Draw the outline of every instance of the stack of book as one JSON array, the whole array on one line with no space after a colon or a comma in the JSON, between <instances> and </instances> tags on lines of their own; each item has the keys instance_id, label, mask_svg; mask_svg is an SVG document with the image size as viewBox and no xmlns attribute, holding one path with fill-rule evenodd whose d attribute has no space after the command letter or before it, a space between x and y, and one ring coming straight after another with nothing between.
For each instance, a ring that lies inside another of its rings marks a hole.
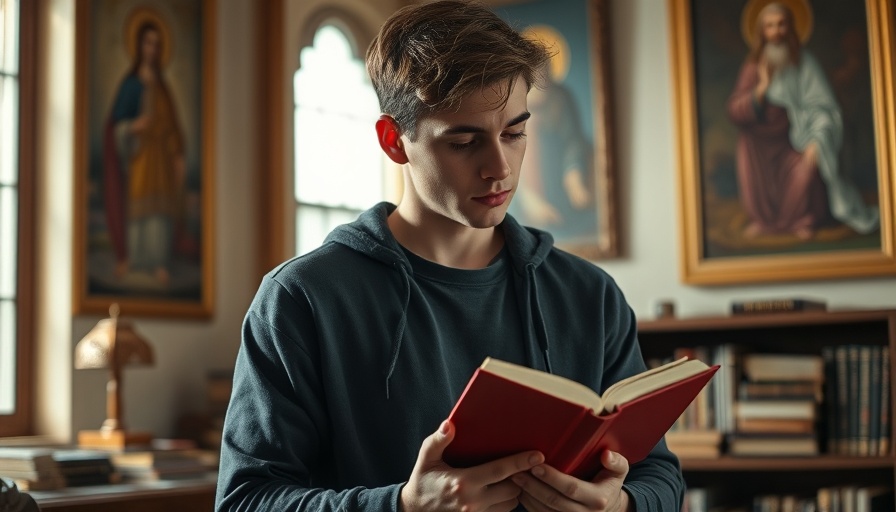
<instances>
[{"instance_id":1,"label":"stack of book","mask_svg":"<svg viewBox=\"0 0 896 512\"><path fill-rule=\"evenodd\" d=\"M819 454L817 429L818 411L823 396L824 368L821 356L802 354L756 354L745 354L742 359L743 380L738 385L738 400L735 406L735 430L728 438L728 451L733 455L760 456L809 456Z\"/></svg>"},{"instance_id":2,"label":"stack of book","mask_svg":"<svg viewBox=\"0 0 896 512\"><path fill-rule=\"evenodd\" d=\"M719 458L721 451L722 432L708 429L703 430L685 429L676 429L668 432L665 437L666 442L669 449L680 458L691 459Z\"/></svg>"},{"instance_id":3,"label":"stack of book","mask_svg":"<svg viewBox=\"0 0 896 512\"><path fill-rule=\"evenodd\" d=\"M9 447L0 449L0 476L13 480L18 488L23 491L50 490L66 487L66 481L53 457L53 450L46 448L33 448Z\"/></svg>"},{"instance_id":4,"label":"stack of book","mask_svg":"<svg viewBox=\"0 0 896 512\"><path fill-rule=\"evenodd\" d=\"M827 376L826 392L827 398L824 409L826 429L827 451L833 454L857 456L879 456L889 453L891 404L890 393L890 377L888 346L850 344L824 348L822 352Z\"/></svg>"},{"instance_id":5,"label":"stack of book","mask_svg":"<svg viewBox=\"0 0 896 512\"><path fill-rule=\"evenodd\" d=\"M108 452L99 450L73 449L59 449L53 451L52 456L65 480L66 486L73 487L77 486L102 485L120 482L120 476L114 469Z\"/></svg>"},{"instance_id":6,"label":"stack of book","mask_svg":"<svg viewBox=\"0 0 896 512\"><path fill-rule=\"evenodd\" d=\"M110 453L111 461L117 472L121 474L124 481L134 482L197 478L216 470L218 462L216 453L208 450L192 449L174 449L168 450L127 451Z\"/></svg>"}]
</instances>

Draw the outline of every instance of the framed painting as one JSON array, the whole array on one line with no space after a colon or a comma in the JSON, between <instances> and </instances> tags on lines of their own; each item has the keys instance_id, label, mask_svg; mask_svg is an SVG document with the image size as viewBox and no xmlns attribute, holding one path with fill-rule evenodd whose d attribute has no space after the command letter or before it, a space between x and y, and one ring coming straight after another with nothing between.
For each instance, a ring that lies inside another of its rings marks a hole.
<instances>
[{"instance_id":1,"label":"framed painting","mask_svg":"<svg viewBox=\"0 0 896 512\"><path fill-rule=\"evenodd\" d=\"M864 277L896 274L894 211L894 116L892 0L843 1L837 0L669 0L673 73L678 142L679 191L682 244L681 270L684 283L704 285Z\"/></svg>"},{"instance_id":2,"label":"framed painting","mask_svg":"<svg viewBox=\"0 0 896 512\"><path fill-rule=\"evenodd\" d=\"M528 97L528 107L532 115L527 124L527 149L516 194L508 211L522 224L545 230L554 236L557 246L591 260L619 257L618 215L611 107L613 103L611 91L608 0L504 0L489 2L501 17L526 36L542 40L551 48L553 54L542 85L531 90Z\"/></svg>"},{"instance_id":3,"label":"framed painting","mask_svg":"<svg viewBox=\"0 0 896 512\"><path fill-rule=\"evenodd\" d=\"M76 75L74 293L75 314L106 313L112 303L118 303L123 315L138 316L209 317L213 308L213 237L214 59L214 0L89 0L76 3Z\"/></svg>"}]
</instances>

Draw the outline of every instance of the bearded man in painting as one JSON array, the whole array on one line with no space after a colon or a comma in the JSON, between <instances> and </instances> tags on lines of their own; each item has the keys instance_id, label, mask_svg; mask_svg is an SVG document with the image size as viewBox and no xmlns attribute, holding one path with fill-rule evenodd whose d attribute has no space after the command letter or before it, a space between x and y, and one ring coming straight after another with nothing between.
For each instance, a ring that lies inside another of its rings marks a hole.
<instances>
[{"instance_id":1,"label":"bearded man in painting","mask_svg":"<svg viewBox=\"0 0 896 512\"><path fill-rule=\"evenodd\" d=\"M753 49L743 65L735 88L728 102L728 115L739 130L736 152L738 183L741 200L750 220L743 233L749 238L775 233L791 234L801 241L811 240L820 226L832 217L860 233L870 233L879 227L879 211L866 204L856 188L844 175L838 159L843 137L843 123L840 109L824 72L815 57L802 46L792 11L783 4L773 2L760 9L756 22Z\"/></svg>"}]
</instances>

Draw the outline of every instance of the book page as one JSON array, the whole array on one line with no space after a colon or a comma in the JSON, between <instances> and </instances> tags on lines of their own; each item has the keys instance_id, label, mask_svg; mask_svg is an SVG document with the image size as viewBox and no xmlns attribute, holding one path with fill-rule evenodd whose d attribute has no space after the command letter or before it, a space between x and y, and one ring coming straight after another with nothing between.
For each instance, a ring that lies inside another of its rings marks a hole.
<instances>
[{"instance_id":1,"label":"book page","mask_svg":"<svg viewBox=\"0 0 896 512\"><path fill-rule=\"evenodd\" d=\"M491 358L486 358L480 368L491 373L538 390L551 395L593 410L598 413L604 408L601 397L591 389L586 386L572 380L538 370Z\"/></svg>"},{"instance_id":2,"label":"book page","mask_svg":"<svg viewBox=\"0 0 896 512\"><path fill-rule=\"evenodd\" d=\"M691 376L701 373L709 367L700 360L692 360L684 357L677 360L622 380L610 386L603 394L604 411L611 412L618 406L655 391Z\"/></svg>"}]
</instances>

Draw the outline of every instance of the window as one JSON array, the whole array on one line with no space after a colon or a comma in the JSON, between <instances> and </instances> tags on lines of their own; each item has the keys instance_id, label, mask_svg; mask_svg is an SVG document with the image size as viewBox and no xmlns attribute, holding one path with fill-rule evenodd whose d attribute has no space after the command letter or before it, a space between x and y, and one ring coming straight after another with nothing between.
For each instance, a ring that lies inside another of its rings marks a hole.
<instances>
[{"instance_id":1,"label":"window","mask_svg":"<svg viewBox=\"0 0 896 512\"><path fill-rule=\"evenodd\" d=\"M16 0L0 0L0 435L19 435L27 433L30 425L30 346L26 345L30 327L30 275L31 238L30 234L31 174L23 170L33 159L31 147L31 121L33 93L33 45L30 38L33 34L33 3Z\"/></svg>"},{"instance_id":2,"label":"window","mask_svg":"<svg viewBox=\"0 0 896 512\"><path fill-rule=\"evenodd\" d=\"M355 57L352 40L338 25L338 20L323 23L315 34L312 45L301 50L301 67L294 75L295 117L295 146L296 254L303 254L319 246L334 226L354 220L360 212L385 198L384 156L376 140L374 126L379 113L378 102L362 60Z\"/></svg>"}]
</instances>

